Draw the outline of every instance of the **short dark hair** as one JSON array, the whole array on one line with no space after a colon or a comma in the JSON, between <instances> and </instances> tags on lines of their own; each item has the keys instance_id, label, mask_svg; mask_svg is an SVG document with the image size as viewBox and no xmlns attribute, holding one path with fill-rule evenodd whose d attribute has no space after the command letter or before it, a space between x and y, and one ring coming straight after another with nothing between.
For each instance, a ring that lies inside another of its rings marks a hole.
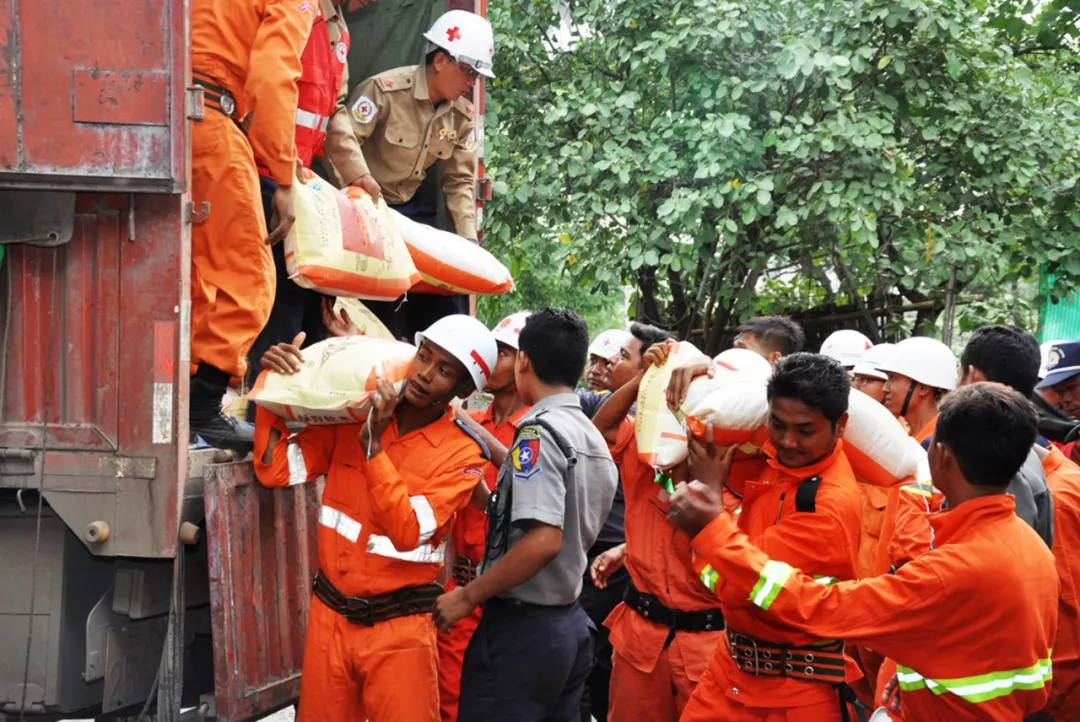
<instances>
[{"instance_id":1,"label":"short dark hair","mask_svg":"<svg viewBox=\"0 0 1080 722\"><path fill-rule=\"evenodd\" d=\"M965 479L971 484L1005 488L1026 461L1037 436L1037 413L1033 404L1018 392L1010 388L990 383L977 383L957 389L946 396L939 407L937 423L932 442L949 446Z\"/></svg>"},{"instance_id":2,"label":"short dark hair","mask_svg":"<svg viewBox=\"0 0 1080 722\"><path fill-rule=\"evenodd\" d=\"M976 330L962 352L961 361L962 373L966 375L972 367L979 369L985 376L986 380L1007 385L1029 399L1038 381L1038 374L1041 363L1040 345L1031 333L1011 325L987 325Z\"/></svg>"},{"instance_id":3,"label":"short dark hair","mask_svg":"<svg viewBox=\"0 0 1080 722\"><path fill-rule=\"evenodd\" d=\"M776 363L767 387L767 397L770 402L775 398L794 399L820 411L834 426L848 408L851 387L848 374L838 361L824 355L807 353L797 353L782 358Z\"/></svg>"},{"instance_id":4,"label":"short dark hair","mask_svg":"<svg viewBox=\"0 0 1080 722\"><path fill-rule=\"evenodd\" d=\"M432 48L425 56L425 60L424 62L425 66L431 66L434 62L436 56L441 53L447 56L448 60L450 58L449 54L444 49L438 48Z\"/></svg>"},{"instance_id":5,"label":"short dark hair","mask_svg":"<svg viewBox=\"0 0 1080 722\"><path fill-rule=\"evenodd\" d=\"M569 309L548 307L537 311L529 316L519 336L519 351L528 357L536 375L542 383L553 386L575 387L584 372L589 341L589 332L586 324L576 313Z\"/></svg>"},{"instance_id":6,"label":"short dark hair","mask_svg":"<svg viewBox=\"0 0 1080 722\"><path fill-rule=\"evenodd\" d=\"M787 316L773 315L750 318L738 326L736 332L740 334L745 333L753 334L757 338L772 351L779 352L783 357L800 352L805 344L805 334L800 325Z\"/></svg>"},{"instance_id":7,"label":"short dark hair","mask_svg":"<svg viewBox=\"0 0 1080 722\"><path fill-rule=\"evenodd\" d=\"M653 346L672 338L671 334L655 326L634 322L630 328L630 332L634 338L638 339L641 343L641 353L643 354Z\"/></svg>"}]
</instances>

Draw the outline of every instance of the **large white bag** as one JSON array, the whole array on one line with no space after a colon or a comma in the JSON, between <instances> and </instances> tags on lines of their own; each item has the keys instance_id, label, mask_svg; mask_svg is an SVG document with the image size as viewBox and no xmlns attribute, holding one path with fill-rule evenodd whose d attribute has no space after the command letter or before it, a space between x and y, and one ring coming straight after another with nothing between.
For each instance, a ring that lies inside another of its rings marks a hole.
<instances>
[{"instance_id":1,"label":"large white bag","mask_svg":"<svg viewBox=\"0 0 1080 722\"><path fill-rule=\"evenodd\" d=\"M362 422L366 420L376 388L376 375L392 382L399 391L407 377L416 348L403 342L363 336L333 337L302 349L302 370L297 374L285 375L264 369L247 398L285 419L312 424L333 424Z\"/></svg>"},{"instance_id":2,"label":"large white bag","mask_svg":"<svg viewBox=\"0 0 1080 722\"><path fill-rule=\"evenodd\" d=\"M360 189L351 187L341 191L309 171L305 171L306 184L296 183L293 188L296 220L284 242L286 265L289 277L300 286L330 295L378 300L394 300L409 290L421 277L384 201L374 204L369 196Z\"/></svg>"},{"instance_id":3,"label":"large white bag","mask_svg":"<svg viewBox=\"0 0 1080 722\"><path fill-rule=\"evenodd\" d=\"M412 287L413 292L442 294L487 295L503 293L513 288L513 279L508 269L489 252L478 245L460 236L416 222L394 210L389 210L408 248L414 263L422 279Z\"/></svg>"},{"instance_id":4,"label":"large white bag","mask_svg":"<svg viewBox=\"0 0 1080 722\"><path fill-rule=\"evenodd\" d=\"M666 469L676 465L687 457L687 436L681 421L667 408L666 389L673 371L683 366L701 362L709 362L709 358L690 343L685 341L677 344L670 353L667 363L660 367L652 367L646 371L638 390L635 424L635 435L640 459L647 464Z\"/></svg>"}]
</instances>

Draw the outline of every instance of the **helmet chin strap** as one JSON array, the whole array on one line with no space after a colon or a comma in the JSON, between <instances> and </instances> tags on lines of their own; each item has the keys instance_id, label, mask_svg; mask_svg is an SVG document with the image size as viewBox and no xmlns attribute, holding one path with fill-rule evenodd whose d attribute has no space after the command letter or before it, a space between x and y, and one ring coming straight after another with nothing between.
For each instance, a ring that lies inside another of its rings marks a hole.
<instances>
[{"instance_id":1,"label":"helmet chin strap","mask_svg":"<svg viewBox=\"0 0 1080 722\"><path fill-rule=\"evenodd\" d=\"M475 388L473 384L469 381L464 381L447 394L433 401L427 408L434 408L440 405L448 405L454 398L459 396L464 391L468 388Z\"/></svg>"},{"instance_id":2,"label":"helmet chin strap","mask_svg":"<svg viewBox=\"0 0 1080 722\"><path fill-rule=\"evenodd\" d=\"M906 418L906 417L912 397L918 383L913 380L911 380L908 391L906 395L899 415Z\"/></svg>"},{"instance_id":3,"label":"helmet chin strap","mask_svg":"<svg viewBox=\"0 0 1080 722\"><path fill-rule=\"evenodd\" d=\"M516 386L516 379L515 379L500 387L492 389L487 390L494 395L502 393Z\"/></svg>"}]
</instances>

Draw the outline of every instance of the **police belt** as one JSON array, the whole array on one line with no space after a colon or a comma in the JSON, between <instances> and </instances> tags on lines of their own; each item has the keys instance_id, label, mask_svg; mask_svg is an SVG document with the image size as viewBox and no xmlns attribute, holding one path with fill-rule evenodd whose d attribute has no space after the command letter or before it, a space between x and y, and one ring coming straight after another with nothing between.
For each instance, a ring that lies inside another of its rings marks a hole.
<instances>
[{"instance_id":1,"label":"police belt","mask_svg":"<svg viewBox=\"0 0 1080 722\"><path fill-rule=\"evenodd\" d=\"M313 585L314 594L324 605L346 618L349 622L370 627L379 622L406 616L432 613L435 599L443 593L443 589L436 583L403 588L390 593L366 598L356 597L345 597L320 571L316 574Z\"/></svg>"},{"instance_id":2,"label":"police belt","mask_svg":"<svg viewBox=\"0 0 1080 722\"><path fill-rule=\"evenodd\" d=\"M725 626L722 610L716 608L690 612L670 609L661 603L657 597L637 590L631 581L626 589L624 600L628 607L644 618L675 631L692 632L699 632L723 630Z\"/></svg>"},{"instance_id":3,"label":"police belt","mask_svg":"<svg viewBox=\"0 0 1080 722\"><path fill-rule=\"evenodd\" d=\"M725 645L737 668L753 676L778 677L837 685L844 682L846 676L843 640L808 646L787 646L761 641L729 629L725 636Z\"/></svg>"},{"instance_id":4,"label":"police belt","mask_svg":"<svg viewBox=\"0 0 1080 722\"><path fill-rule=\"evenodd\" d=\"M235 98L230 91L218 85L206 76L196 75L193 70L193 82L203 89L204 102L209 107L218 111L231 118L236 119L235 113L237 109Z\"/></svg>"},{"instance_id":5,"label":"police belt","mask_svg":"<svg viewBox=\"0 0 1080 722\"><path fill-rule=\"evenodd\" d=\"M452 576L458 586L463 587L475 580L478 575L478 564L466 556L458 555L455 559L452 570Z\"/></svg>"}]
</instances>

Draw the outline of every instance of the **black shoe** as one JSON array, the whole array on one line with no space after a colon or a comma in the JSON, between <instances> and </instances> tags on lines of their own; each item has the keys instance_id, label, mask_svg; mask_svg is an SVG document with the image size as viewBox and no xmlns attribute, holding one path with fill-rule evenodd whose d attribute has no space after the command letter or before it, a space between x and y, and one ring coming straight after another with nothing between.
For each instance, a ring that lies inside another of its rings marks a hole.
<instances>
[{"instance_id":1,"label":"black shoe","mask_svg":"<svg viewBox=\"0 0 1080 722\"><path fill-rule=\"evenodd\" d=\"M226 389L217 384L192 376L190 383L189 422L189 431L193 441L196 436L212 447L234 450L243 456L253 451L253 427L252 427L222 413L222 399Z\"/></svg>"}]
</instances>

